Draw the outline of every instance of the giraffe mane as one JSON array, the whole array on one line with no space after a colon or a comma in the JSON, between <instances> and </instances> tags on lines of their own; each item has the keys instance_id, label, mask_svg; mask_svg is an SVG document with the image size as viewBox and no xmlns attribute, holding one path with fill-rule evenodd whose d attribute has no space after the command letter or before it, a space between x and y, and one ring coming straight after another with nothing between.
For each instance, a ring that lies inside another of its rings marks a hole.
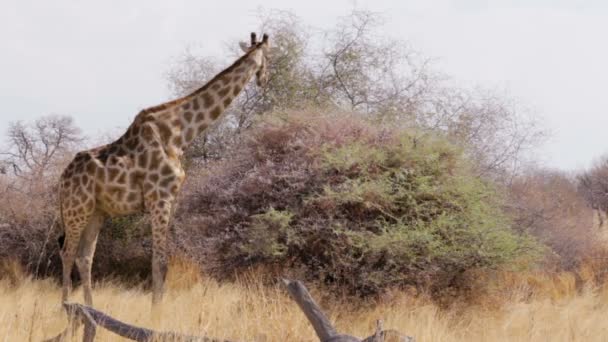
<instances>
[{"instance_id":1,"label":"giraffe mane","mask_svg":"<svg viewBox=\"0 0 608 342\"><path fill-rule=\"evenodd\" d=\"M146 108L147 109L142 110L141 114L148 114L157 112L162 111L180 104L186 100L198 94L203 91L207 90L212 83L220 78L226 74L230 73L246 59L252 53L256 50L262 46L259 44L252 49L246 53L231 65L219 73L210 80L206 82L203 86L194 91L189 94L174 100L168 101L161 104Z\"/></svg>"}]
</instances>

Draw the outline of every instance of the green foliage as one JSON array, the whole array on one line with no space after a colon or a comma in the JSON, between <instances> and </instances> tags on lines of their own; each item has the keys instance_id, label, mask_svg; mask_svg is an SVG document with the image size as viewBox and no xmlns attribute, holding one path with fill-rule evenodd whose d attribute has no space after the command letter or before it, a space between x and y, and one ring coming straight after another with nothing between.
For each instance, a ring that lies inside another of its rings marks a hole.
<instances>
[{"instance_id":1,"label":"green foliage","mask_svg":"<svg viewBox=\"0 0 608 342\"><path fill-rule=\"evenodd\" d=\"M349 238L362 263L375 259L374 268L356 281L363 284L372 281L373 287L406 282L420 283L420 274L445 273L446 280L471 268L494 267L519 258L534 258L542 249L529 237L514 234L510 229L510 222L500 209L500 197L491 185L474 176L460 150L437 137L425 137L415 139L405 132L400 132L394 140L382 145L374 145L360 141L337 147L326 145L321 157L321 163L326 173L341 175L340 180L325 186L320 194L314 194L308 203L329 209L327 213L337 219L348 221L358 217L357 222L349 222L350 229L339 232Z\"/></svg>"},{"instance_id":2,"label":"green foliage","mask_svg":"<svg viewBox=\"0 0 608 342\"><path fill-rule=\"evenodd\" d=\"M475 176L463 151L440 136L408 131L374 127L362 120L342 114L317 117L281 113L264 118L232 159L218 164L217 177L211 177L200 191L197 206L203 211L219 212L216 207L228 204L235 208L215 224L236 227L234 233L220 243L221 271L257 264L271 263L304 270L307 276L361 295L377 294L390 287L412 285L436 292L452 286L467 270L503 266L510 263L530 263L543 249L529 236L515 233L510 227L511 222L501 210L502 198L492 184Z\"/></svg>"},{"instance_id":3,"label":"green foliage","mask_svg":"<svg viewBox=\"0 0 608 342\"><path fill-rule=\"evenodd\" d=\"M286 256L288 245L291 241L290 237L291 233L289 225L293 215L287 211L279 211L272 208L261 214L251 215L251 224L248 230L249 241L245 244L240 245L241 252L250 255L254 255L268 260L279 259Z\"/></svg>"},{"instance_id":4,"label":"green foliage","mask_svg":"<svg viewBox=\"0 0 608 342\"><path fill-rule=\"evenodd\" d=\"M141 228L146 225L142 225L143 216L140 214L136 214L138 215L133 215L114 217L107 220L105 229L107 229L109 234L111 238L118 242L126 243L130 241L135 238L139 237L143 233ZM149 234L149 226L148 228L148 232Z\"/></svg>"}]
</instances>

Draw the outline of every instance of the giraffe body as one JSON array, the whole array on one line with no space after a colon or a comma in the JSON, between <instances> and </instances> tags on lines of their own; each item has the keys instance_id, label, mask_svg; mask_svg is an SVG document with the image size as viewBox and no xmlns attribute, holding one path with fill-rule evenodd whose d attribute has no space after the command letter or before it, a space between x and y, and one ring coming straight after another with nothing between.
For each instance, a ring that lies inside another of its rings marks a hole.
<instances>
[{"instance_id":1,"label":"giraffe body","mask_svg":"<svg viewBox=\"0 0 608 342\"><path fill-rule=\"evenodd\" d=\"M265 82L268 47L268 38L265 34L262 42L258 42L252 33L251 45L244 49L246 54L202 87L188 96L141 111L122 137L110 144L78 153L60 176L60 207L63 224L64 236L61 254L63 266L63 301L67 300L71 287L70 274L75 262L81 276L86 304L92 306L91 279L91 267L98 235L105 218L144 212L150 216L153 245L152 272L153 284L153 304L162 300L163 285L167 267L167 252L166 248L168 227L175 201L185 178L185 173L180 161L183 151L195 138L215 122L255 74L259 85Z\"/></svg>"}]
</instances>

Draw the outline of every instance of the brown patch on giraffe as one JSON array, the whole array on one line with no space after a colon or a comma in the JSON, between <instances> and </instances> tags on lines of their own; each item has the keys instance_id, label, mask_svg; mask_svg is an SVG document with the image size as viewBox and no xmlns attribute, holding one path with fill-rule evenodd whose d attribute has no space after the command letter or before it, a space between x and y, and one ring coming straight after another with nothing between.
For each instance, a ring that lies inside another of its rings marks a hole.
<instances>
[{"instance_id":1,"label":"brown patch on giraffe","mask_svg":"<svg viewBox=\"0 0 608 342\"><path fill-rule=\"evenodd\" d=\"M190 123L191 122L193 117L193 113L189 111L184 113L184 117L187 123Z\"/></svg>"},{"instance_id":2,"label":"brown patch on giraffe","mask_svg":"<svg viewBox=\"0 0 608 342\"><path fill-rule=\"evenodd\" d=\"M185 135L186 142L189 142L193 140L194 131L190 128L188 128Z\"/></svg>"},{"instance_id":3,"label":"brown patch on giraffe","mask_svg":"<svg viewBox=\"0 0 608 342\"><path fill-rule=\"evenodd\" d=\"M229 75L224 75L221 79L221 80L223 84L223 85L227 85L231 83L232 79L233 78Z\"/></svg>"},{"instance_id":4,"label":"brown patch on giraffe","mask_svg":"<svg viewBox=\"0 0 608 342\"><path fill-rule=\"evenodd\" d=\"M98 151L97 155L97 159L101 161L104 165L106 163L109 157L108 150L109 149L105 148Z\"/></svg>"},{"instance_id":5,"label":"brown patch on giraffe","mask_svg":"<svg viewBox=\"0 0 608 342\"><path fill-rule=\"evenodd\" d=\"M154 132L153 128L149 125L145 124L142 130L142 134L141 135L144 140L149 141L153 140L154 138Z\"/></svg>"},{"instance_id":6,"label":"brown patch on giraffe","mask_svg":"<svg viewBox=\"0 0 608 342\"><path fill-rule=\"evenodd\" d=\"M139 198L138 194L134 192L130 192L128 195L126 200L129 202L136 202Z\"/></svg>"},{"instance_id":7,"label":"brown patch on giraffe","mask_svg":"<svg viewBox=\"0 0 608 342\"><path fill-rule=\"evenodd\" d=\"M158 184L162 187L165 188L167 187L176 180L176 177L174 176L170 176L165 178Z\"/></svg>"},{"instance_id":8,"label":"brown patch on giraffe","mask_svg":"<svg viewBox=\"0 0 608 342\"><path fill-rule=\"evenodd\" d=\"M142 116L141 121L143 123L154 121L154 116L153 116L149 114L145 113L147 115Z\"/></svg>"},{"instance_id":9,"label":"brown patch on giraffe","mask_svg":"<svg viewBox=\"0 0 608 342\"><path fill-rule=\"evenodd\" d=\"M125 145L127 148L131 150L135 150L137 148L138 142L136 138L137 137L133 137L133 138L128 139Z\"/></svg>"},{"instance_id":10,"label":"brown patch on giraffe","mask_svg":"<svg viewBox=\"0 0 608 342\"><path fill-rule=\"evenodd\" d=\"M151 159L149 167L149 169L155 170L159 168L162 159L161 156L161 152L157 150L158 151L153 151L151 155Z\"/></svg>"},{"instance_id":11,"label":"brown patch on giraffe","mask_svg":"<svg viewBox=\"0 0 608 342\"><path fill-rule=\"evenodd\" d=\"M190 103L186 102L188 103L183 104L182 107L183 110L186 110L190 109Z\"/></svg>"},{"instance_id":12,"label":"brown patch on giraffe","mask_svg":"<svg viewBox=\"0 0 608 342\"><path fill-rule=\"evenodd\" d=\"M165 164L162 168L160 172L162 173L160 174L164 176L172 174L173 172L172 168L167 164Z\"/></svg>"},{"instance_id":13,"label":"brown patch on giraffe","mask_svg":"<svg viewBox=\"0 0 608 342\"><path fill-rule=\"evenodd\" d=\"M217 119L222 112L222 109L218 106L217 106L211 111L211 115L212 119Z\"/></svg>"},{"instance_id":14,"label":"brown patch on giraffe","mask_svg":"<svg viewBox=\"0 0 608 342\"><path fill-rule=\"evenodd\" d=\"M149 196L149 200L153 202L154 202L158 201L159 197L159 195L158 191L153 191Z\"/></svg>"},{"instance_id":15,"label":"brown patch on giraffe","mask_svg":"<svg viewBox=\"0 0 608 342\"><path fill-rule=\"evenodd\" d=\"M145 182L143 186L143 190L146 194L153 190L154 189L154 185L153 184L149 182Z\"/></svg>"},{"instance_id":16,"label":"brown patch on giraffe","mask_svg":"<svg viewBox=\"0 0 608 342\"><path fill-rule=\"evenodd\" d=\"M124 171L119 177L116 182L123 184L125 183L126 179L126 174Z\"/></svg>"},{"instance_id":17,"label":"brown patch on giraffe","mask_svg":"<svg viewBox=\"0 0 608 342\"><path fill-rule=\"evenodd\" d=\"M182 137L180 136L176 136L173 140L173 144L177 146L181 146L183 143Z\"/></svg>"},{"instance_id":18,"label":"brown patch on giraffe","mask_svg":"<svg viewBox=\"0 0 608 342\"><path fill-rule=\"evenodd\" d=\"M201 111L202 112L197 113L196 122L200 122L205 120L205 113Z\"/></svg>"},{"instance_id":19,"label":"brown patch on giraffe","mask_svg":"<svg viewBox=\"0 0 608 342\"><path fill-rule=\"evenodd\" d=\"M229 98L224 99L223 103L224 107L225 108L229 106L232 101L232 98L228 97Z\"/></svg>"},{"instance_id":20,"label":"brown patch on giraffe","mask_svg":"<svg viewBox=\"0 0 608 342\"><path fill-rule=\"evenodd\" d=\"M92 162L88 162L86 166L86 172L89 174L94 176L96 165Z\"/></svg>"},{"instance_id":21,"label":"brown patch on giraffe","mask_svg":"<svg viewBox=\"0 0 608 342\"><path fill-rule=\"evenodd\" d=\"M112 144L110 145L109 146L109 150L108 148L107 153L111 156L109 157L114 159L116 158L115 155L118 151L118 146L114 145L116 144Z\"/></svg>"},{"instance_id":22,"label":"brown patch on giraffe","mask_svg":"<svg viewBox=\"0 0 608 342\"><path fill-rule=\"evenodd\" d=\"M171 194L163 189L160 189L158 190L160 198L165 199L171 198L172 196Z\"/></svg>"},{"instance_id":23,"label":"brown patch on giraffe","mask_svg":"<svg viewBox=\"0 0 608 342\"><path fill-rule=\"evenodd\" d=\"M138 185L144 178L144 173L141 171L135 171L131 173L130 172L129 179L130 184L134 185Z\"/></svg>"},{"instance_id":24,"label":"brown patch on giraffe","mask_svg":"<svg viewBox=\"0 0 608 342\"><path fill-rule=\"evenodd\" d=\"M241 66L243 65L239 66L239 67L235 69L235 73L238 73L239 74L244 72L245 70L245 66Z\"/></svg>"},{"instance_id":25,"label":"brown patch on giraffe","mask_svg":"<svg viewBox=\"0 0 608 342\"><path fill-rule=\"evenodd\" d=\"M200 109L198 101L196 98L193 98L192 101L193 106L193 110L198 111Z\"/></svg>"},{"instance_id":26,"label":"brown patch on giraffe","mask_svg":"<svg viewBox=\"0 0 608 342\"><path fill-rule=\"evenodd\" d=\"M149 173L147 179L154 183L156 183L159 179L160 178L158 174L156 173L151 173L150 175Z\"/></svg>"},{"instance_id":27,"label":"brown patch on giraffe","mask_svg":"<svg viewBox=\"0 0 608 342\"><path fill-rule=\"evenodd\" d=\"M221 98L224 98L230 91L230 86L226 87L219 91L218 94Z\"/></svg>"},{"instance_id":28,"label":"brown patch on giraffe","mask_svg":"<svg viewBox=\"0 0 608 342\"><path fill-rule=\"evenodd\" d=\"M63 174L69 177L65 177L69 179L74 171L74 167L75 169L74 163L70 163L68 167L64 170Z\"/></svg>"},{"instance_id":29,"label":"brown patch on giraffe","mask_svg":"<svg viewBox=\"0 0 608 342\"><path fill-rule=\"evenodd\" d=\"M148 155L147 153L143 153L139 155L137 161L137 165L142 168L146 168L148 163Z\"/></svg>"},{"instance_id":30,"label":"brown patch on giraffe","mask_svg":"<svg viewBox=\"0 0 608 342\"><path fill-rule=\"evenodd\" d=\"M233 95L236 96L239 94L242 88L240 85L235 85L233 89Z\"/></svg>"},{"instance_id":31,"label":"brown patch on giraffe","mask_svg":"<svg viewBox=\"0 0 608 342\"><path fill-rule=\"evenodd\" d=\"M175 127L181 127L182 125L181 119L177 118L172 121L172 126Z\"/></svg>"},{"instance_id":32,"label":"brown patch on giraffe","mask_svg":"<svg viewBox=\"0 0 608 342\"><path fill-rule=\"evenodd\" d=\"M93 210L95 206L95 202L91 199L90 199L85 202L85 206L86 210L91 211Z\"/></svg>"},{"instance_id":33,"label":"brown patch on giraffe","mask_svg":"<svg viewBox=\"0 0 608 342\"><path fill-rule=\"evenodd\" d=\"M90 157L88 153L86 152L80 152L78 153L77 153L74 159L75 162L78 163L82 163L82 162L90 160Z\"/></svg>"},{"instance_id":34,"label":"brown patch on giraffe","mask_svg":"<svg viewBox=\"0 0 608 342\"><path fill-rule=\"evenodd\" d=\"M140 126L135 124L133 125L132 125L130 130L129 130L132 136L137 136L139 134L140 130Z\"/></svg>"},{"instance_id":35,"label":"brown patch on giraffe","mask_svg":"<svg viewBox=\"0 0 608 342\"><path fill-rule=\"evenodd\" d=\"M220 84L216 83L215 83L211 85L211 89L216 90L216 91L220 89L221 88Z\"/></svg>"},{"instance_id":36,"label":"brown patch on giraffe","mask_svg":"<svg viewBox=\"0 0 608 342\"><path fill-rule=\"evenodd\" d=\"M214 104L214 101L213 96L208 93L206 93L202 95L204 107L209 108Z\"/></svg>"},{"instance_id":37,"label":"brown patch on giraffe","mask_svg":"<svg viewBox=\"0 0 608 342\"><path fill-rule=\"evenodd\" d=\"M171 128L166 124L163 122L158 122L157 125L158 129L159 127L159 132L161 136L161 139L165 142L169 142L172 134Z\"/></svg>"},{"instance_id":38,"label":"brown patch on giraffe","mask_svg":"<svg viewBox=\"0 0 608 342\"><path fill-rule=\"evenodd\" d=\"M109 169L108 170L108 181L112 182L116 178L117 178L120 172L120 170L118 169L111 168Z\"/></svg>"}]
</instances>

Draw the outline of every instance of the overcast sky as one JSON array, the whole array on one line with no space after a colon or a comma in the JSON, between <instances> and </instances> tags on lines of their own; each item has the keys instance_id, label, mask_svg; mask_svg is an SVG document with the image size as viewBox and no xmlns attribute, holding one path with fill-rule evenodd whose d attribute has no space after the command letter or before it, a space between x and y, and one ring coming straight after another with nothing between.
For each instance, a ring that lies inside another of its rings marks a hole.
<instances>
[{"instance_id":1,"label":"overcast sky","mask_svg":"<svg viewBox=\"0 0 608 342\"><path fill-rule=\"evenodd\" d=\"M8 122L19 119L30 120L50 113L72 115L87 135L93 136L125 129L140 109L165 101L170 97L164 75L173 59L188 46L196 46L204 53L221 57L227 41L246 36L258 24L257 9L288 9L298 15L306 25L323 28L334 25L338 17L347 14L353 7L353 1L287 0L157 1L52 1L2 0L0 19L0 137L4 137ZM448 74L458 83L466 87L481 86L503 90L541 118L552 134L550 140L540 149L539 157L547 166L570 170L587 166L592 160L608 151L608 42L608 1L514 0L506 1L456 0L372 0L355 2L358 8L375 11L384 15L388 35L409 41L414 48L425 55L436 59L436 69Z\"/></svg>"}]
</instances>

